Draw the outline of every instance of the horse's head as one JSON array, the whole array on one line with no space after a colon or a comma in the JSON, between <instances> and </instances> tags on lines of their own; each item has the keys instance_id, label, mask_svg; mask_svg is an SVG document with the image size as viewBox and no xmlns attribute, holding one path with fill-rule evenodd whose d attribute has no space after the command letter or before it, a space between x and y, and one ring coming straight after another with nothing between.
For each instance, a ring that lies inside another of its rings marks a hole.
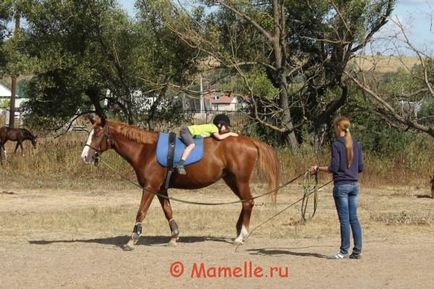
<instances>
[{"instance_id":1,"label":"horse's head","mask_svg":"<svg viewBox=\"0 0 434 289\"><path fill-rule=\"evenodd\" d=\"M19 138L22 140L27 140L31 141L32 144L34 149L36 149L37 141L37 135L34 135L32 132L25 128L21 128L16 130L15 131L17 135L17 138Z\"/></svg>"},{"instance_id":2,"label":"horse's head","mask_svg":"<svg viewBox=\"0 0 434 289\"><path fill-rule=\"evenodd\" d=\"M99 160L100 155L105 151L110 148L110 136L108 132L109 128L107 123L104 118L97 118L89 117L89 119L92 124L92 129L89 135L86 143L84 146L81 156L82 160L86 163L91 164L97 164Z\"/></svg>"}]
</instances>

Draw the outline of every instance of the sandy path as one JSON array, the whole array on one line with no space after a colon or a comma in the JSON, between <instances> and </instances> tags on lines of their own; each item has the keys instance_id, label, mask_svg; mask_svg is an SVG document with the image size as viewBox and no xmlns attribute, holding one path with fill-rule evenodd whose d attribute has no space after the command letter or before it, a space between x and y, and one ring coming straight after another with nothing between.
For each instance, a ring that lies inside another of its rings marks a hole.
<instances>
[{"instance_id":1,"label":"sandy path","mask_svg":"<svg viewBox=\"0 0 434 289\"><path fill-rule=\"evenodd\" d=\"M102 236L98 238L85 236L77 239L28 238L29 240L12 243L5 239L0 242L1 263L0 264L1 288L249 288L431 288L434 280L432 239L420 237L379 240L366 240L365 245L365 254L363 260L330 260L323 257L333 252L337 240L282 240L252 239L237 252L226 238L184 237L176 248L165 246L166 237L144 237L134 252L123 252L119 246L127 240L127 236ZM184 268L182 276L176 278L169 273L174 262L180 262ZM232 277L227 271L218 273L218 267L224 267L231 271Z\"/></svg>"},{"instance_id":2,"label":"sandy path","mask_svg":"<svg viewBox=\"0 0 434 289\"><path fill-rule=\"evenodd\" d=\"M86 191L30 190L5 188L0 196L0 283L1 289L46 288L260 288L392 288L434 288L434 255L432 217L433 203L431 199L416 197L421 193L416 191L388 189L381 192L365 190L360 213L365 225L364 255L362 260L331 260L324 257L335 253L339 242L336 230L337 222L331 198L322 196L319 215L296 236L294 225L288 224L288 220L298 216L295 210L292 215L286 215L268 231L263 229L236 252L231 242L233 226L239 210L239 206L230 206L207 211L202 208L192 210L191 205L175 204L176 215L183 233L177 247L167 247L167 227L157 201L153 203L145 228L145 234L134 252L125 252L120 248L129 238L125 235L131 227L140 196L137 190L115 191ZM218 186L195 194L183 192L175 193L178 198L219 201L234 200L230 193L222 195ZM268 207L257 204L253 224L258 224L260 218L267 218ZM176 261L183 265L183 274L179 277L172 276L170 269ZM284 203L296 199L294 191L280 197L279 201ZM279 238L267 238L268 233L280 230L286 234ZM392 225L383 224L382 218L386 218ZM66 219L58 220L59 216Z\"/></svg>"}]
</instances>

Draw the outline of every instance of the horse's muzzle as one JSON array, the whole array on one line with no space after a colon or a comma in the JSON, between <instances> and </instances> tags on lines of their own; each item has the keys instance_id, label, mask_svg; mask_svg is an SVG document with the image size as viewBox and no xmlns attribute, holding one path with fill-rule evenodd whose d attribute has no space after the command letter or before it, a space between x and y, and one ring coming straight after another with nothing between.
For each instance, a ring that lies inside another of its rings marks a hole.
<instances>
[{"instance_id":1,"label":"horse's muzzle","mask_svg":"<svg viewBox=\"0 0 434 289\"><path fill-rule=\"evenodd\" d=\"M97 165L99 163L100 159L100 154L97 152L95 152L95 153L89 156L90 155L86 155L82 156L82 160L87 164L92 164Z\"/></svg>"}]
</instances>

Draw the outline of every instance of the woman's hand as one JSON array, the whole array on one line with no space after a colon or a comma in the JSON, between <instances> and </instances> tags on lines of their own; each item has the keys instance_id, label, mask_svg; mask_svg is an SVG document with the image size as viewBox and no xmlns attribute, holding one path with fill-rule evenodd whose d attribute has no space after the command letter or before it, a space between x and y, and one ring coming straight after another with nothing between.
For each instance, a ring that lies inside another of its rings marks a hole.
<instances>
[{"instance_id":1,"label":"woman's hand","mask_svg":"<svg viewBox=\"0 0 434 289\"><path fill-rule=\"evenodd\" d=\"M312 175L317 173L319 170L319 166L317 165L313 165L315 166L311 166L310 170L309 170Z\"/></svg>"}]
</instances>

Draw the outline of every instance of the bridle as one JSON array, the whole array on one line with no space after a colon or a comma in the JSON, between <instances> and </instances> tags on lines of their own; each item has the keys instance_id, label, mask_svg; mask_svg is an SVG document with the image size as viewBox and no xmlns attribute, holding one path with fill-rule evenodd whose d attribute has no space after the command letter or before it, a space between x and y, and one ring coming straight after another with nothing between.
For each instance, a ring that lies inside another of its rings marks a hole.
<instances>
[{"instance_id":1,"label":"bridle","mask_svg":"<svg viewBox=\"0 0 434 289\"><path fill-rule=\"evenodd\" d=\"M99 143L98 147L95 147L91 145L86 143L84 146L85 148L86 146L88 147L95 151L95 163L97 164L99 161L101 157L102 152L101 147L102 144L104 139L105 139L107 147L107 149L109 149L113 147L111 134L110 136L109 132L109 128L107 124L107 122L103 127L103 135L100 142Z\"/></svg>"}]
</instances>

